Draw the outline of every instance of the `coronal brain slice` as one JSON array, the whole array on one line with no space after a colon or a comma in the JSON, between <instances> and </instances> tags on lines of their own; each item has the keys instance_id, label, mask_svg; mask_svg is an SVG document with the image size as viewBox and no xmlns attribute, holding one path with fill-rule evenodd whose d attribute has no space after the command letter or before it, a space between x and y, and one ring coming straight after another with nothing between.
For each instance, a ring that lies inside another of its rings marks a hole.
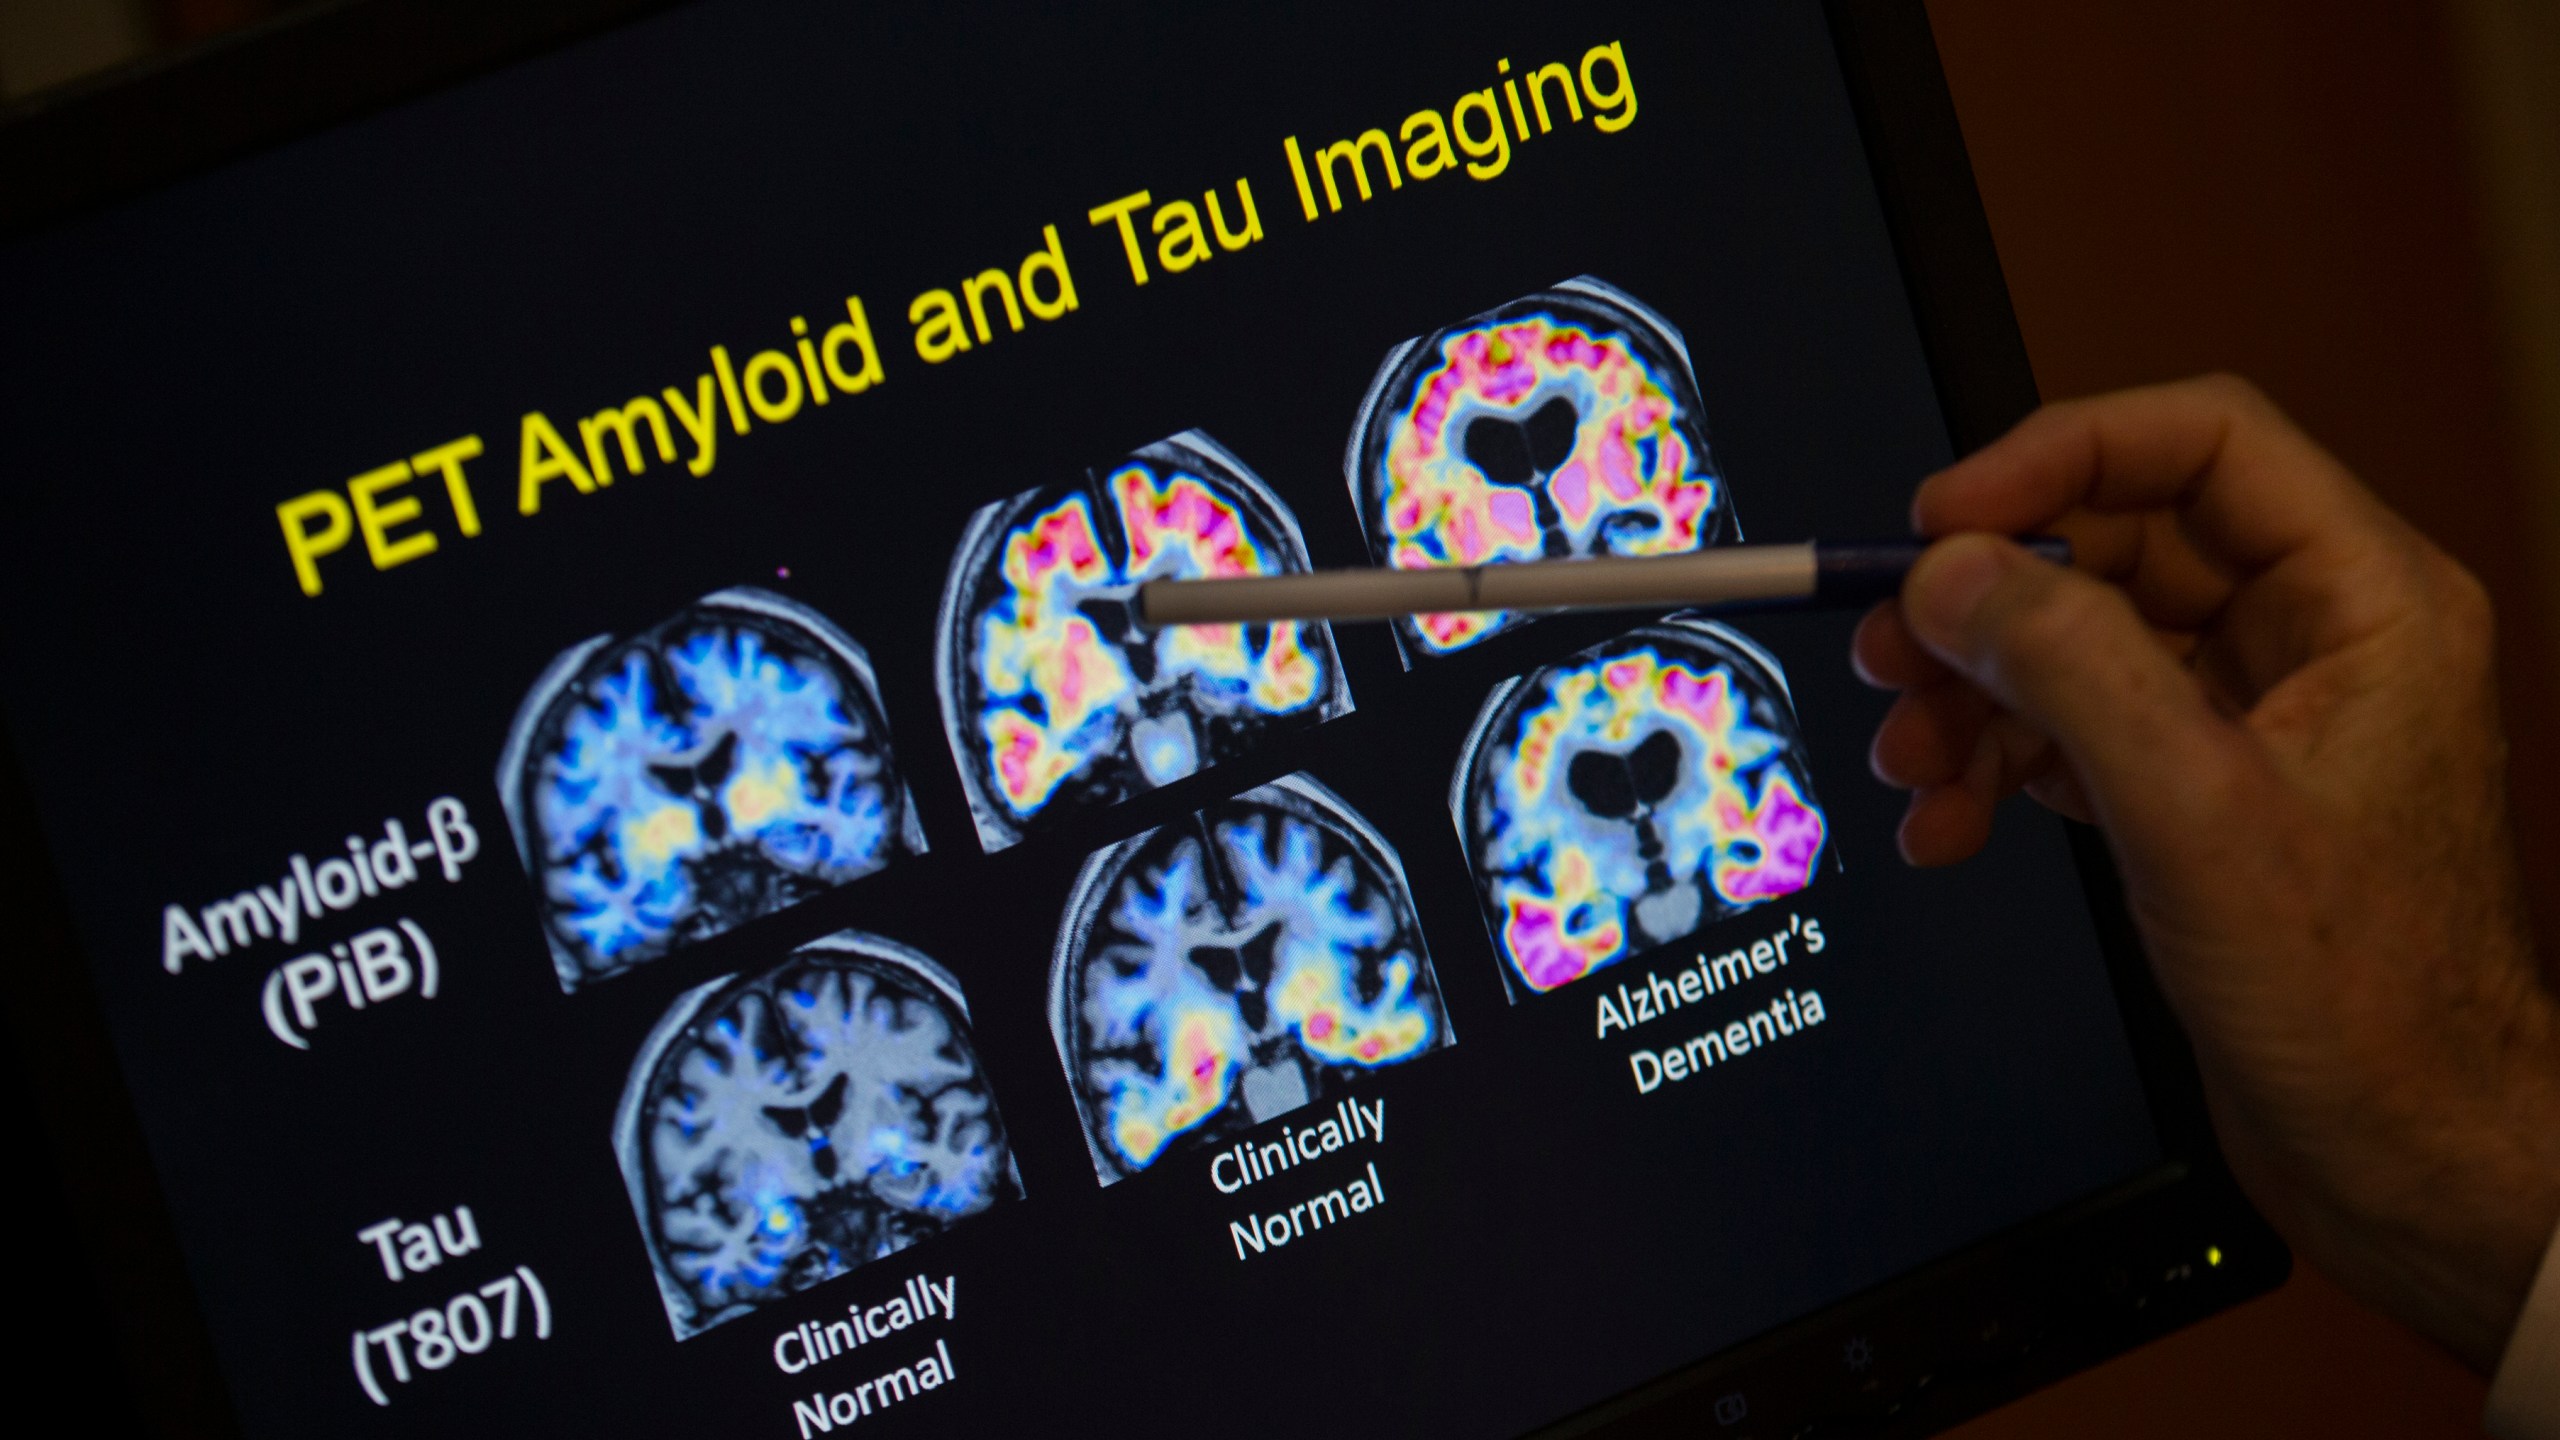
<instances>
[{"instance_id":1,"label":"coronal brain slice","mask_svg":"<svg viewBox=\"0 0 2560 1440\"><path fill-rule=\"evenodd\" d=\"M1739 537L1729 496L1713 466L1685 343L1668 321L1616 288L1585 276L1410 342L1391 352L1371 386L1346 456L1348 478L1376 563L1403 568L1476 565L1559 557L1680 553ZM1396 623L1407 658L1459 650L1525 621L1504 611L1424 615Z\"/></svg>"},{"instance_id":2,"label":"coronal brain slice","mask_svg":"<svg viewBox=\"0 0 2560 1440\"><path fill-rule=\"evenodd\" d=\"M939 681L946 729L985 849L1010 846L1043 817L1119 801L1240 754L1275 729L1318 723L1350 710L1349 696L1325 626L1290 623L1143 629L1132 619L1136 587L1150 579L1269 574L1310 568L1295 520L1268 487L1204 434L1187 432L1134 454L1076 484L1032 489L977 513L954 559L940 625Z\"/></svg>"},{"instance_id":3,"label":"coronal brain slice","mask_svg":"<svg viewBox=\"0 0 2560 1440\"><path fill-rule=\"evenodd\" d=\"M1782 672L1768 654L1723 625L1675 617L1497 687L1478 717L1453 784L1450 804L1512 992L1543 992L1811 883L1827 835Z\"/></svg>"},{"instance_id":4,"label":"coronal brain slice","mask_svg":"<svg viewBox=\"0 0 2560 1440\"><path fill-rule=\"evenodd\" d=\"M498 777L520 853L537 884L554 962L564 989L605 977L861 876L926 847L891 750L867 659L855 642L806 607L762 592L732 589L705 598L650 631L628 639L600 637L559 656L520 709Z\"/></svg>"},{"instance_id":5,"label":"coronal brain slice","mask_svg":"<svg viewBox=\"0 0 2560 1440\"><path fill-rule=\"evenodd\" d=\"M1211 1144L1340 1090L1358 1073L1411 1060L1452 1040L1400 861L1370 826L1313 779L1294 775L1103 850L1088 860L1073 894L1052 970L1051 1021L1099 1174L1106 1185L1144 1169L1178 1149Z\"/></svg>"},{"instance_id":6,"label":"coronal brain slice","mask_svg":"<svg viewBox=\"0 0 2560 1440\"><path fill-rule=\"evenodd\" d=\"M635 1064L617 1120L617 1149L670 1319L679 1339L903 1249L1022 1191L1002 1122L970 1042L965 1006L948 972L907 948L850 930L806 946L760 976L718 980L686 994L664 1019Z\"/></svg>"}]
</instances>

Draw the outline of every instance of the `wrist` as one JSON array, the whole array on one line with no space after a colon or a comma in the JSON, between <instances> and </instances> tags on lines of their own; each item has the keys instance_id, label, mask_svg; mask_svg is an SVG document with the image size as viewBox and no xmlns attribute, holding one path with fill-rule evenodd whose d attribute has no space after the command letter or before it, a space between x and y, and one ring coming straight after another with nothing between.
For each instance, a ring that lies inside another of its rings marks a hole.
<instances>
[{"instance_id":1,"label":"wrist","mask_svg":"<svg viewBox=\"0 0 2560 1440\"><path fill-rule=\"evenodd\" d=\"M2511 1033L2481 1077L2480 1102L2453 1124L2439 1119L2433 1160L2418 1167L2398 1206L2403 1264L2403 1302L2393 1308L2483 1375L2495 1371L2560 1229L2560 1044L2555 1044L2550 1001L2537 990L2526 1005L2534 1021L2516 1028L2532 1033L2529 1043Z\"/></svg>"},{"instance_id":2,"label":"wrist","mask_svg":"<svg viewBox=\"0 0 2560 1440\"><path fill-rule=\"evenodd\" d=\"M2493 1371L2493 1380L2484 1415L2484 1428L2498 1440L2527 1440L2551 1435L2560 1425L2560 1231L2555 1231Z\"/></svg>"}]
</instances>

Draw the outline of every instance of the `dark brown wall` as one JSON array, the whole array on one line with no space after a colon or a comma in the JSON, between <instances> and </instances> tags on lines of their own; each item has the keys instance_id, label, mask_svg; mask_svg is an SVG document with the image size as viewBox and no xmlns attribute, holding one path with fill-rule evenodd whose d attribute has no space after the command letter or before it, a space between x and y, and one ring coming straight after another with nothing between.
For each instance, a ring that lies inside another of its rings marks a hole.
<instances>
[{"instance_id":1,"label":"dark brown wall","mask_svg":"<svg viewBox=\"0 0 2560 1440\"><path fill-rule=\"evenodd\" d=\"M2480 574L2500 601L2510 732L2523 740L2553 733L2528 495L2510 434L2448 18L2440 4L2359 0L1931 1L1929 8L2022 327L2045 395L2055 398L2220 368L2253 377L2405 514ZM2044 1393L1958 1432L1966 1438L2321 1435L2327 1439L2477 1435L2481 1384L2416 1337L2365 1311L2307 1268L2282 1292ZM2560 934L2560 771L2536 746L2519 748L2513 785L2543 934Z\"/></svg>"}]
</instances>

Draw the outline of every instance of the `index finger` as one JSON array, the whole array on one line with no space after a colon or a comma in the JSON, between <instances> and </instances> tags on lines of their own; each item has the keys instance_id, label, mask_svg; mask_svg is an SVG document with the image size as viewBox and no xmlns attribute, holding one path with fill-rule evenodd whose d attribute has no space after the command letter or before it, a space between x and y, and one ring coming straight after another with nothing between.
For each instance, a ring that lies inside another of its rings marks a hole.
<instances>
[{"instance_id":1,"label":"index finger","mask_svg":"<svg viewBox=\"0 0 2560 1440\"><path fill-rule=\"evenodd\" d=\"M2230 377L2208 377L2053 404L2028 417L2004 437L1925 481L1914 499L1914 528L1931 537L1973 529L2014 535L2048 528L2076 509L2121 513L2158 509L2179 510L2185 536L2217 564L2245 573L2262 570L2305 548L2381 539L2399 533L2399 522L2342 466L2299 430L2254 387Z\"/></svg>"}]
</instances>

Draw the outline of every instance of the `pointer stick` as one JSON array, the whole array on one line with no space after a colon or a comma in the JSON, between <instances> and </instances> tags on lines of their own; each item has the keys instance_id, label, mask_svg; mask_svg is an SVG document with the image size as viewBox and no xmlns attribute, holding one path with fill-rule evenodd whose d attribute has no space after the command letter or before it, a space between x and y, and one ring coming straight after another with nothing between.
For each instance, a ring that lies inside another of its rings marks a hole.
<instances>
[{"instance_id":1,"label":"pointer stick","mask_svg":"<svg viewBox=\"0 0 2560 1440\"><path fill-rule=\"evenodd\" d=\"M1863 606L1894 595L1927 542L1903 541L1730 546L1659 557L1569 559L1429 569L1356 569L1217 579L1148 581L1137 592L1138 619L1148 626L1385 619L1412 614L1501 610L1596 610L1679 606L1721 610ZM2071 549L2061 538L2036 536L2017 542L2052 563L2069 565Z\"/></svg>"}]
</instances>

